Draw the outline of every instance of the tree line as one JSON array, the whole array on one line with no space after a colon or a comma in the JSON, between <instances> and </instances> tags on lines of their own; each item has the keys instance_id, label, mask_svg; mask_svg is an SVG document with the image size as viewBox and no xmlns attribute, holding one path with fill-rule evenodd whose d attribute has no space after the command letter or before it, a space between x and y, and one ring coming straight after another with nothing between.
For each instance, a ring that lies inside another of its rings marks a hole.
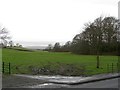
<instances>
[{"instance_id":1,"label":"tree line","mask_svg":"<svg viewBox=\"0 0 120 90\"><path fill-rule=\"evenodd\" d=\"M58 42L54 44L56 45L52 46L50 43L48 46L45 50L49 51L58 52L70 52L78 54L114 54L114 55L118 54L118 51L120 51L120 46L119 35L120 33L118 31L118 26L116 26L116 23L119 21L114 17L98 17L98 18L93 21L94 22L89 22L84 25L84 31L78 34L74 37L72 41L69 41L64 44L66 45L60 45L60 43Z\"/></svg>"}]
</instances>

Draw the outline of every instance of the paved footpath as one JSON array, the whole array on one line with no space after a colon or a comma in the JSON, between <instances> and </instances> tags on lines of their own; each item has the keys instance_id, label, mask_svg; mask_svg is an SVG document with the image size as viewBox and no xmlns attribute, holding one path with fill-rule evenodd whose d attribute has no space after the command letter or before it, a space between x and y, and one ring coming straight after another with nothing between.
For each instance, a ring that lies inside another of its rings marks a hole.
<instances>
[{"instance_id":1,"label":"paved footpath","mask_svg":"<svg viewBox=\"0 0 120 90\"><path fill-rule=\"evenodd\" d=\"M31 86L45 83L47 82L43 80L34 79L25 77L23 77L15 75L11 75L9 76L3 76L2 81L2 87L5 88L19 88Z\"/></svg>"}]
</instances>

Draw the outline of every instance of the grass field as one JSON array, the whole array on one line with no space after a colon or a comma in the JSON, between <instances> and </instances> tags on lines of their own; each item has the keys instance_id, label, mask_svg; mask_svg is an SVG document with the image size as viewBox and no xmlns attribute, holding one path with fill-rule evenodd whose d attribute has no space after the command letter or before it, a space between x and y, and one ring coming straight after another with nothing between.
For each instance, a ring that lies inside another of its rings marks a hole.
<instances>
[{"instance_id":1,"label":"grass field","mask_svg":"<svg viewBox=\"0 0 120 90\"><path fill-rule=\"evenodd\" d=\"M56 71L61 67L63 66L61 73L65 73L69 72L64 70L67 64L70 67L74 66L73 68L75 69L74 67L78 67L76 68L79 69L84 66L84 68L86 71L87 72L83 72L87 75L91 75L101 73L106 73L108 72L108 68L107 65L110 64L114 63L114 66L116 66L118 61L118 57L116 56L100 56L100 67L98 70L96 67L96 56L94 55L77 55L69 53L64 52L66 53L60 52L61 53L56 52L52 52L36 51L22 51L10 49L3 49L2 52L2 58L3 62L7 63L10 62L11 64L12 69L12 73L20 73L31 74L31 71L29 69L30 67L34 68L32 67L40 68L44 66L46 66L49 68L47 69L52 68L52 70ZM81 71L77 70L76 73L77 75L81 74L79 72ZM53 74L55 74L54 72ZM70 73L70 70L69 71Z\"/></svg>"}]
</instances>

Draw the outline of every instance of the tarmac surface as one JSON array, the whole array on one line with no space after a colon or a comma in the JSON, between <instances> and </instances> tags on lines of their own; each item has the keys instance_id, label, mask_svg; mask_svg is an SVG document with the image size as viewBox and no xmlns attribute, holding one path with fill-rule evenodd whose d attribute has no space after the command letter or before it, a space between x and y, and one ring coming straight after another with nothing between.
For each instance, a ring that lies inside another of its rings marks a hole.
<instances>
[{"instance_id":1,"label":"tarmac surface","mask_svg":"<svg viewBox=\"0 0 120 90\"><path fill-rule=\"evenodd\" d=\"M106 74L94 75L90 77L73 77L57 76L44 76L28 75L17 75L3 76L3 80L2 82L3 84L3 88L117 88L119 83L118 82L120 78L119 74L115 73L116 74Z\"/></svg>"},{"instance_id":2,"label":"tarmac surface","mask_svg":"<svg viewBox=\"0 0 120 90\"><path fill-rule=\"evenodd\" d=\"M13 75L9 75L11 76L3 76L2 81L2 88L19 88L31 86L41 84L46 83L46 81L42 80L35 79L24 77Z\"/></svg>"},{"instance_id":3,"label":"tarmac surface","mask_svg":"<svg viewBox=\"0 0 120 90\"><path fill-rule=\"evenodd\" d=\"M118 78L114 78L114 79L105 80L96 82L85 83L83 84L73 85L59 84L49 83L41 84L33 86L29 86L28 88L118 88Z\"/></svg>"}]
</instances>

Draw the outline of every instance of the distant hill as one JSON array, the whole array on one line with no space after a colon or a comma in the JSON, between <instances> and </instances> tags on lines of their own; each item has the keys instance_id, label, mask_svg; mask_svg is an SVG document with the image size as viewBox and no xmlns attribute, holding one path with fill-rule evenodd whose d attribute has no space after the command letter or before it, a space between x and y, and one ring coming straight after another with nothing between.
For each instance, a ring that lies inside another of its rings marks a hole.
<instances>
[{"instance_id":1,"label":"distant hill","mask_svg":"<svg viewBox=\"0 0 120 90\"><path fill-rule=\"evenodd\" d=\"M11 49L21 51L27 51L31 52L34 51L34 50L22 47L6 47L7 49Z\"/></svg>"},{"instance_id":2,"label":"distant hill","mask_svg":"<svg viewBox=\"0 0 120 90\"><path fill-rule=\"evenodd\" d=\"M33 49L44 49L48 46L27 46L24 48Z\"/></svg>"}]
</instances>

